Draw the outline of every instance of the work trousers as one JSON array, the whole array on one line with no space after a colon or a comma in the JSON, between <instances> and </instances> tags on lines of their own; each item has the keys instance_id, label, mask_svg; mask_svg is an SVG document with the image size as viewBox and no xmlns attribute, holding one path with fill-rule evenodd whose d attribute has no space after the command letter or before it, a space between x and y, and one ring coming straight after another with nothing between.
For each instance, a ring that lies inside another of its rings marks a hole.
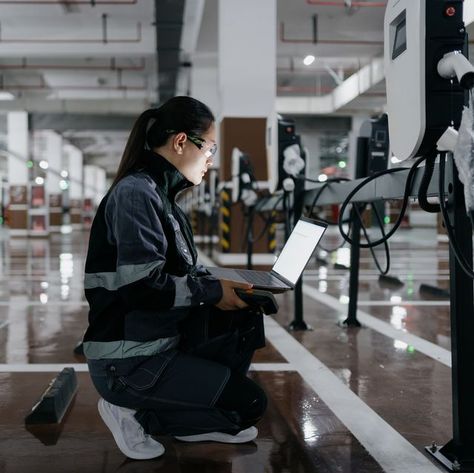
<instances>
[{"instance_id":1,"label":"work trousers","mask_svg":"<svg viewBox=\"0 0 474 473\"><path fill-rule=\"evenodd\" d=\"M180 342L178 347L152 356L121 359L88 360L90 375L99 394L110 403L137 410L135 416L147 433L155 435L191 435L215 431L235 433L256 423L263 414L266 407L266 396L262 389L246 376L254 351L265 344L262 313L249 310L221 311L213 307L202 306L180 324Z\"/></svg>"}]
</instances>

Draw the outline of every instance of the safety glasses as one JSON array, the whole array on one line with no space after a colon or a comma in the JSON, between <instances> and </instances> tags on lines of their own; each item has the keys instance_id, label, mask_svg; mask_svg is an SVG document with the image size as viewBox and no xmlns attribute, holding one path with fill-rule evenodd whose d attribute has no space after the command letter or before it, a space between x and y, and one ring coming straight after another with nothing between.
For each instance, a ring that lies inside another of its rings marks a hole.
<instances>
[{"instance_id":1,"label":"safety glasses","mask_svg":"<svg viewBox=\"0 0 474 473\"><path fill-rule=\"evenodd\" d=\"M200 149L203 153L206 158L214 157L217 151L217 144L213 143L208 146L206 140L198 136L191 134L187 134L188 139ZM174 130L166 130L167 133L172 134L179 133ZM207 145L208 147L205 149Z\"/></svg>"}]
</instances>

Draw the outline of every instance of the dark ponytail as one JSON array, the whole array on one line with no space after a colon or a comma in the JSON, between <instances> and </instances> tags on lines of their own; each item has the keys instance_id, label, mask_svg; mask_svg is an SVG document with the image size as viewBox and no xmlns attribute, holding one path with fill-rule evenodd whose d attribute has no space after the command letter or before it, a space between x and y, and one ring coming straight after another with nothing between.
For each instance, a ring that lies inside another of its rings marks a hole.
<instances>
[{"instance_id":1,"label":"dark ponytail","mask_svg":"<svg viewBox=\"0 0 474 473\"><path fill-rule=\"evenodd\" d=\"M132 129L114 180L111 187L113 187L125 176L143 166L144 150L159 147L165 144L170 136L170 130L177 132L183 132L199 136L208 131L215 119L210 109L200 101L186 96L179 96L172 98L156 109L148 109L139 116Z\"/></svg>"}]
</instances>

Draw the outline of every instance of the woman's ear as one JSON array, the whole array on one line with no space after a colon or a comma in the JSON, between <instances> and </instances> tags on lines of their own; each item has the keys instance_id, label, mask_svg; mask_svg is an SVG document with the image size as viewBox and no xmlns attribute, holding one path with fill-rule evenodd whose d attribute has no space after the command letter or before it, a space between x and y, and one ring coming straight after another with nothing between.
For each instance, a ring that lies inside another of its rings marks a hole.
<instances>
[{"instance_id":1,"label":"woman's ear","mask_svg":"<svg viewBox=\"0 0 474 473\"><path fill-rule=\"evenodd\" d=\"M175 152L180 155L183 154L184 150L184 145L187 139L187 137L185 133L178 133L175 137L173 144Z\"/></svg>"}]
</instances>

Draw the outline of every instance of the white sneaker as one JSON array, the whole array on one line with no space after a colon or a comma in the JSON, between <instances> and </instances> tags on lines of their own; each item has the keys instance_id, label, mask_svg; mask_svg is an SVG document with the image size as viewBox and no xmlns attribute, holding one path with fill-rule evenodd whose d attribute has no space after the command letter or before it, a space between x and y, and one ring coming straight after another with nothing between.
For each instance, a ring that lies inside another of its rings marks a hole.
<instances>
[{"instance_id":1,"label":"white sneaker","mask_svg":"<svg viewBox=\"0 0 474 473\"><path fill-rule=\"evenodd\" d=\"M99 413L104 422L110 430L118 447L124 455L132 459L143 460L155 458L161 456L164 452L164 447L149 435L145 434L143 428L134 417L134 410L114 405L101 398L98 403L98 407Z\"/></svg>"},{"instance_id":2,"label":"white sneaker","mask_svg":"<svg viewBox=\"0 0 474 473\"><path fill-rule=\"evenodd\" d=\"M190 442L211 441L225 443L244 443L249 442L255 439L258 435L258 431L256 427L252 426L248 428L239 432L235 435L225 433L217 432L213 432L202 434L193 435L185 436L175 436L175 439L186 442Z\"/></svg>"}]
</instances>

